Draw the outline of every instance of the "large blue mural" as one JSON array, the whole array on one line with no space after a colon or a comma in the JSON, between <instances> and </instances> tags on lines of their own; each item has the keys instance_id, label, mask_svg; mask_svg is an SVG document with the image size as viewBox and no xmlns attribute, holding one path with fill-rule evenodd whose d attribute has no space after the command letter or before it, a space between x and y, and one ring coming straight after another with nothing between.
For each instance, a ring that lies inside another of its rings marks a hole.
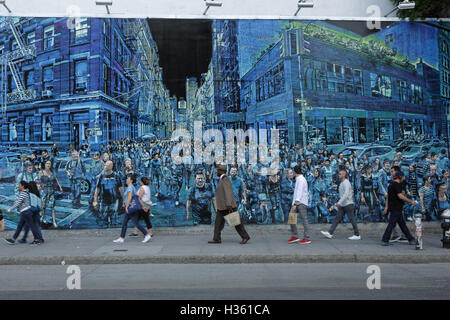
<instances>
[{"instance_id":1,"label":"large blue mural","mask_svg":"<svg viewBox=\"0 0 450 320\"><path fill-rule=\"evenodd\" d=\"M311 223L331 223L337 213L333 207L337 199L338 169L346 168L355 194L357 220L361 222L384 222L382 212L392 168L398 166L405 172L409 195L421 204L416 207L407 207L404 214L411 220L415 212L422 211L427 220L436 220L444 205L438 201L438 192L448 192L450 85L450 36L445 25L397 22L369 34L358 33L353 28L321 21L257 20L220 20L187 22L184 28L200 23L203 27L190 29L192 41L183 35L166 31L172 20L157 23L152 20L80 18L69 25L66 18L0 18L1 113L0 118L0 208L4 211L14 203L20 181L36 181L40 189L43 208L41 225L45 228L97 228L120 227L123 213L123 192L127 176L149 177L152 196L152 223L156 226L184 226L214 223L214 191L217 181L214 163L204 156L200 162L195 158L221 135L225 141L228 132L237 132L236 139L244 135L243 161L234 163L228 158L220 161L227 164L242 219L247 224L286 224L294 189L293 166L301 165L310 189L308 216ZM249 163L255 142L260 146L265 138L272 148L277 146L276 171L265 162ZM18 221L17 212L3 214L6 227L14 229ZM174 161L174 147L181 144L183 162ZM195 137L185 145L179 131ZM204 132L214 132L216 139L212 139ZM191 71L181 71L187 64Z\"/></svg>"}]
</instances>

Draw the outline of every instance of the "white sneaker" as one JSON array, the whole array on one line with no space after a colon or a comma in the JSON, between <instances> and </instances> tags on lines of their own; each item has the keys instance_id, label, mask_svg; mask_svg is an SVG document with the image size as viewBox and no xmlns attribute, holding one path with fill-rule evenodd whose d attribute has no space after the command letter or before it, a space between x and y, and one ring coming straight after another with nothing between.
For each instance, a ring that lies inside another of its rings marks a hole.
<instances>
[{"instance_id":1,"label":"white sneaker","mask_svg":"<svg viewBox=\"0 0 450 320\"><path fill-rule=\"evenodd\" d=\"M359 236L354 235L348 238L350 240L361 240L361 237Z\"/></svg>"},{"instance_id":2,"label":"white sneaker","mask_svg":"<svg viewBox=\"0 0 450 320\"><path fill-rule=\"evenodd\" d=\"M124 243L124 239L120 238L117 239L112 241L115 243Z\"/></svg>"},{"instance_id":3,"label":"white sneaker","mask_svg":"<svg viewBox=\"0 0 450 320\"><path fill-rule=\"evenodd\" d=\"M147 234L142 242L143 243L147 243L151 238L152 237L148 234Z\"/></svg>"},{"instance_id":4,"label":"white sneaker","mask_svg":"<svg viewBox=\"0 0 450 320\"><path fill-rule=\"evenodd\" d=\"M328 231L321 231L322 234L329 239L333 238L333 234L332 236Z\"/></svg>"}]
</instances>

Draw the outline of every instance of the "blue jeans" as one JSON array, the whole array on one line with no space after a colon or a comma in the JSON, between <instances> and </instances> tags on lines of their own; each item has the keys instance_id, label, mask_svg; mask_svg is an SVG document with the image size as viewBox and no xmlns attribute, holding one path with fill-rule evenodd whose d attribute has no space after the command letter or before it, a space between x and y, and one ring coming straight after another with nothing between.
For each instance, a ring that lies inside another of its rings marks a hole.
<instances>
[{"instance_id":1,"label":"blue jeans","mask_svg":"<svg viewBox=\"0 0 450 320\"><path fill-rule=\"evenodd\" d=\"M20 233L25 226L25 237L27 234L27 226L29 231L30 228L31 230L35 240L42 240L42 235L39 228L33 213L30 209L21 213L18 225L13 237L14 240L17 239ZM39 213L37 213L37 221L39 224Z\"/></svg>"},{"instance_id":2,"label":"blue jeans","mask_svg":"<svg viewBox=\"0 0 450 320\"><path fill-rule=\"evenodd\" d=\"M44 240L41 232L40 223L40 216L39 212L32 214L32 218L33 222L36 227L36 231L38 232L39 238L36 239L36 236L35 239L35 240L39 240L43 241ZM27 237L30 230L30 226L27 224L25 224L24 229L23 241L24 239L25 241Z\"/></svg>"},{"instance_id":3,"label":"blue jeans","mask_svg":"<svg viewBox=\"0 0 450 320\"><path fill-rule=\"evenodd\" d=\"M138 228L144 235L147 235L148 231L143 227L139 224L139 212L136 212L132 214L124 214L124 218L123 219L121 233L120 237L123 238L125 237L129 220L130 220L133 222L134 226Z\"/></svg>"}]
</instances>

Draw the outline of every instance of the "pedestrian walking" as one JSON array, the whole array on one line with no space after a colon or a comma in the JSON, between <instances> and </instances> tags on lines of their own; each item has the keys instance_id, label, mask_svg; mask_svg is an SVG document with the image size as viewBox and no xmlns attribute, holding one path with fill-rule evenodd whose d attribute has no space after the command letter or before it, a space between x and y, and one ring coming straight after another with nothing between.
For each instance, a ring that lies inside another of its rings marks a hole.
<instances>
[{"instance_id":1,"label":"pedestrian walking","mask_svg":"<svg viewBox=\"0 0 450 320\"><path fill-rule=\"evenodd\" d=\"M309 229L307 217L307 209L309 201L308 184L305 178L302 173L301 165L296 165L294 168L294 172L296 176L296 180L292 204L290 215L300 212L301 220L303 225L304 231L304 237L301 241L298 236L297 222L296 220L294 224L290 224L291 233L292 235L288 242L289 243L293 243L298 242L302 244L310 244L311 242L309 234Z\"/></svg>"},{"instance_id":2,"label":"pedestrian walking","mask_svg":"<svg viewBox=\"0 0 450 320\"><path fill-rule=\"evenodd\" d=\"M31 201L29 191L28 192L29 187L27 182L21 181L18 187L19 191L19 195L13 206L6 211L8 213L15 209L19 210L20 217L18 225L14 234L12 238L6 239L7 244L15 244L16 241L25 224L29 225L32 231L33 235L35 239L40 239L39 233L33 220L33 213L31 209Z\"/></svg>"},{"instance_id":3,"label":"pedestrian walking","mask_svg":"<svg viewBox=\"0 0 450 320\"><path fill-rule=\"evenodd\" d=\"M126 190L124 194L125 202L124 204L126 213L123 218L122 227L121 233L119 238L112 242L119 243L124 243L127 227L129 220L131 220L136 228L144 234L144 240L141 242L146 243L151 239L151 236L146 229L139 224L139 212L142 208L139 203L134 185L136 182L136 178L133 174L127 178L126 182L127 186ZM135 208L139 207L139 209Z\"/></svg>"},{"instance_id":4,"label":"pedestrian walking","mask_svg":"<svg viewBox=\"0 0 450 320\"><path fill-rule=\"evenodd\" d=\"M218 165L216 169L219 179L217 187L215 192L214 207L216 211L214 233L213 240L207 243L213 244L217 244L221 243L221 233L224 227L225 221L224 216L233 212L237 211L237 206L232 186L230 179L226 175L227 171L227 167L224 165ZM250 238L244 227L242 223L234 227L242 239L241 244L246 244L250 239Z\"/></svg>"},{"instance_id":5,"label":"pedestrian walking","mask_svg":"<svg viewBox=\"0 0 450 320\"><path fill-rule=\"evenodd\" d=\"M33 242L30 244L34 244L38 245L44 243L44 241L41 230L40 223L40 213L42 210L42 205L40 193L37 186L36 182L32 181L32 182L28 183L28 186L30 198L30 202L32 213L32 220L36 231L38 235L38 238L35 237ZM31 227L27 222L24 227L24 231L23 238L19 241L22 243L26 243L26 240Z\"/></svg>"},{"instance_id":6,"label":"pedestrian walking","mask_svg":"<svg viewBox=\"0 0 450 320\"><path fill-rule=\"evenodd\" d=\"M151 197L151 192L149 186L149 179L143 176L140 180L141 187L139 188L138 193L139 201L141 202L142 210L139 211L139 219L143 219L145 223L148 230L149 235L153 237L152 226L150 219L151 209L152 204ZM135 226L134 232L128 236L138 236L139 229Z\"/></svg>"},{"instance_id":7,"label":"pedestrian walking","mask_svg":"<svg viewBox=\"0 0 450 320\"><path fill-rule=\"evenodd\" d=\"M350 182L347 178L347 170L339 170L338 176L341 182L339 186L339 200L334 206L337 211L337 215L332 224L329 231L320 231L324 236L331 239L336 228L343 218L346 213L349 220L353 227L354 235L348 238L350 240L359 240L361 239L355 218L354 214L355 206L353 198L353 188Z\"/></svg>"},{"instance_id":8,"label":"pedestrian walking","mask_svg":"<svg viewBox=\"0 0 450 320\"><path fill-rule=\"evenodd\" d=\"M406 224L404 217L402 213L404 204L406 202L410 203L413 206L417 206L417 202L409 199L405 196L402 184L404 180L404 175L400 170L394 173L392 184L391 183L388 188L388 196L384 212L385 216L388 212L390 213L388 225L382 238L382 246L388 246L393 245L389 243L389 242L393 228L398 224L401 230L407 238L410 245L414 245L415 243L414 238L411 234Z\"/></svg>"},{"instance_id":9,"label":"pedestrian walking","mask_svg":"<svg viewBox=\"0 0 450 320\"><path fill-rule=\"evenodd\" d=\"M0 232L4 232L5 230L5 226L3 212L0 208Z\"/></svg>"}]
</instances>

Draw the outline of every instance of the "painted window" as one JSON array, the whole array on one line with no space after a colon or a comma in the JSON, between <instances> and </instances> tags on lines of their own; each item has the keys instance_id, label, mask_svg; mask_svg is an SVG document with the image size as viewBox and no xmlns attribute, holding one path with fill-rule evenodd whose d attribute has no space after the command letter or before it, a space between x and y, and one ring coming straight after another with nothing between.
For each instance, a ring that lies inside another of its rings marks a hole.
<instances>
[{"instance_id":1,"label":"painted window","mask_svg":"<svg viewBox=\"0 0 450 320\"><path fill-rule=\"evenodd\" d=\"M34 81L34 70L28 70L30 71L25 71L24 76L24 83L25 89L28 89L33 85Z\"/></svg>"},{"instance_id":2,"label":"painted window","mask_svg":"<svg viewBox=\"0 0 450 320\"><path fill-rule=\"evenodd\" d=\"M372 73L370 73L370 77L371 85L372 96L377 97L383 97L392 98L392 82L390 77L388 76L380 75Z\"/></svg>"},{"instance_id":3,"label":"painted window","mask_svg":"<svg viewBox=\"0 0 450 320\"><path fill-rule=\"evenodd\" d=\"M53 70L53 66L45 66L47 67L43 67L43 90L50 90L53 88L53 84L52 84L54 76Z\"/></svg>"},{"instance_id":4,"label":"painted window","mask_svg":"<svg viewBox=\"0 0 450 320\"><path fill-rule=\"evenodd\" d=\"M103 26L102 30L103 40L104 47L109 50L110 50L110 24L108 20L104 18L103 22Z\"/></svg>"},{"instance_id":5,"label":"painted window","mask_svg":"<svg viewBox=\"0 0 450 320\"><path fill-rule=\"evenodd\" d=\"M75 42L79 42L86 41L88 37L88 33L89 29L88 20L87 18L77 18L75 21L75 27L76 25L75 32Z\"/></svg>"},{"instance_id":6,"label":"painted window","mask_svg":"<svg viewBox=\"0 0 450 320\"><path fill-rule=\"evenodd\" d=\"M86 92L87 90L88 78L88 66L87 59L82 59L84 60L79 60L75 61L75 92Z\"/></svg>"},{"instance_id":7,"label":"painted window","mask_svg":"<svg viewBox=\"0 0 450 320\"><path fill-rule=\"evenodd\" d=\"M285 87L285 83L284 64L280 63L270 70L263 76L255 81L257 95L255 99L259 102L265 100L285 92L286 88Z\"/></svg>"},{"instance_id":8,"label":"painted window","mask_svg":"<svg viewBox=\"0 0 450 320\"><path fill-rule=\"evenodd\" d=\"M54 47L54 26L52 25L53 26L48 26L44 28L44 50L46 50L50 49Z\"/></svg>"},{"instance_id":9,"label":"painted window","mask_svg":"<svg viewBox=\"0 0 450 320\"><path fill-rule=\"evenodd\" d=\"M34 31L29 33L28 32L27 39L27 44L29 45L35 43L35 33Z\"/></svg>"}]
</instances>

